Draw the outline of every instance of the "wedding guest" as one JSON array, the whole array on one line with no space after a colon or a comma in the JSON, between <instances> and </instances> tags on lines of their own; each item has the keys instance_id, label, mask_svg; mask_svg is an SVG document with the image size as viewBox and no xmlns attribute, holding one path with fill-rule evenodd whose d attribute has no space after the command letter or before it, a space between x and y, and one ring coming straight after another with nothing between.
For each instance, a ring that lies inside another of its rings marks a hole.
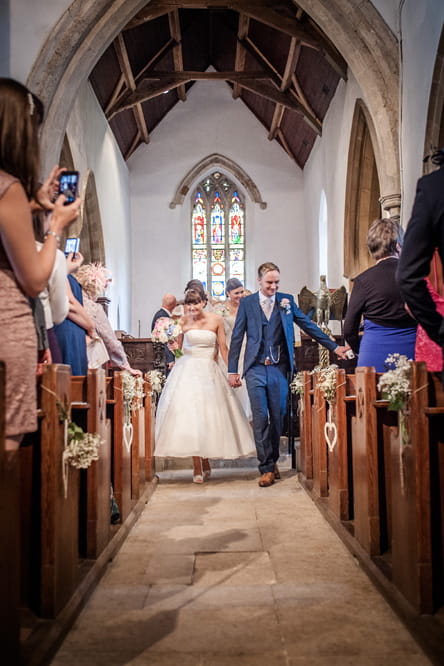
<instances>
[{"instance_id":1,"label":"wedding guest","mask_svg":"<svg viewBox=\"0 0 444 666\"><path fill-rule=\"evenodd\" d=\"M42 249L38 252L35 244L30 203L31 199L39 200L38 182L39 162L38 135L44 112L42 102L22 84L11 79L0 78L0 303L1 357L6 363L6 450L11 451L17 449L24 434L37 429L35 368L37 361L37 344L29 297L37 297L47 284L54 264L55 256L61 233L77 216L80 204L78 200L64 207L65 197L61 195L52 206L51 218Z\"/></svg>"},{"instance_id":2,"label":"wedding guest","mask_svg":"<svg viewBox=\"0 0 444 666\"><path fill-rule=\"evenodd\" d=\"M443 357L442 348L428 336L424 328L418 324L415 351L415 361L424 361L429 372L442 372L443 368ZM435 305L438 314L444 317L444 299L433 287L429 279L427 277L426 284Z\"/></svg>"},{"instance_id":3,"label":"wedding guest","mask_svg":"<svg viewBox=\"0 0 444 666\"><path fill-rule=\"evenodd\" d=\"M403 237L403 231L398 221L392 218L376 219L370 227L367 236L367 247L376 264L355 278L344 324L344 336L354 352L358 357L357 366L374 366L377 372L386 371L385 360L389 354L398 353L410 359L414 358L417 323L406 310L396 279L396 273ZM361 341L359 335L360 319L364 318L364 330Z\"/></svg>"},{"instance_id":4,"label":"wedding guest","mask_svg":"<svg viewBox=\"0 0 444 666\"><path fill-rule=\"evenodd\" d=\"M437 248L442 263L444 266L444 148L435 152L431 157L431 161L441 168L419 179L411 217L407 227L403 249L399 262L398 279L402 294L413 315L424 328L431 339L441 347L444 353L444 316L438 311L427 286L426 279L430 272L430 267L433 256Z\"/></svg>"},{"instance_id":5,"label":"wedding guest","mask_svg":"<svg viewBox=\"0 0 444 666\"><path fill-rule=\"evenodd\" d=\"M137 376L142 376L142 371L131 367L122 344L117 338L106 314L101 304L97 302L98 297L102 295L108 285L112 280L110 271L100 263L81 265L76 274L76 278L82 289L83 293L83 306L93 322L95 329L94 335L92 341L98 336L103 342L112 365L122 370L127 370L131 374ZM88 346L91 344L88 340Z\"/></svg>"},{"instance_id":6,"label":"wedding guest","mask_svg":"<svg viewBox=\"0 0 444 666\"><path fill-rule=\"evenodd\" d=\"M244 296L244 288L241 282L238 278L229 278L226 284L226 301L215 307L215 311L221 314L223 318L225 335L228 348L230 348L231 338L237 315L241 298ZM242 384L239 388L236 389L235 394L239 401L243 409L248 420L252 421L252 414L250 402L246 385ZM246 343L246 339L244 338L239 359L239 365L240 371L243 375L243 367Z\"/></svg>"},{"instance_id":7,"label":"wedding guest","mask_svg":"<svg viewBox=\"0 0 444 666\"><path fill-rule=\"evenodd\" d=\"M159 318L166 317L170 318L173 316L173 312L176 307L177 303L176 298L173 294L167 293L163 295L161 307L154 315L152 320L151 329L149 330L153 331L156 322ZM167 372L169 372L173 366L175 359L174 355L168 347L167 345L164 345L165 349L165 361L167 369Z\"/></svg>"}]
</instances>

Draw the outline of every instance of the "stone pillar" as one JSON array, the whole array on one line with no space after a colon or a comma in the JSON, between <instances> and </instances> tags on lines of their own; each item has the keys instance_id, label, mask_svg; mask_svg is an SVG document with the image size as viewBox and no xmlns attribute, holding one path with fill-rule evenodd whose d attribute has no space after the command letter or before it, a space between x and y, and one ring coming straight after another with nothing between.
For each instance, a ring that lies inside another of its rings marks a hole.
<instances>
[{"instance_id":1,"label":"stone pillar","mask_svg":"<svg viewBox=\"0 0 444 666\"><path fill-rule=\"evenodd\" d=\"M401 201L401 194L392 194L390 195L385 195L380 197L379 202L381 206L384 213L384 217L400 217Z\"/></svg>"}]
</instances>

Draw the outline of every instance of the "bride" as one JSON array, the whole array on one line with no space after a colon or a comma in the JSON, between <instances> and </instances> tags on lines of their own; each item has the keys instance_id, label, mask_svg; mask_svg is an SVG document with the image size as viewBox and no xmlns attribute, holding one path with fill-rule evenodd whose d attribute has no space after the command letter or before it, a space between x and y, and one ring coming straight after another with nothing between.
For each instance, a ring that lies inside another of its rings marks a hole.
<instances>
[{"instance_id":1,"label":"bride","mask_svg":"<svg viewBox=\"0 0 444 666\"><path fill-rule=\"evenodd\" d=\"M219 350L226 364L227 360L227 348L222 317L216 313L203 311L205 304L199 291L190 289L185 292L185 315L180 321L182 333L175 346L182 347L183 355L176 362L168 377L157 406L155 433L155 455L165 457L193 457L193 481L199 484L210 477L211 471L208 458L233 459L248 456L257 456L251 429L240 405L223 372L216 361Z\"/></svg>"}]
</instances>

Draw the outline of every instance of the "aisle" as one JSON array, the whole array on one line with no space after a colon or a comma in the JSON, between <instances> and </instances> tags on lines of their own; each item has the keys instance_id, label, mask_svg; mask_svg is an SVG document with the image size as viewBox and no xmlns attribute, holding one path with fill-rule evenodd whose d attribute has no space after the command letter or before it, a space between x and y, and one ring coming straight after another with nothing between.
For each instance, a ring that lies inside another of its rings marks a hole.
<instances>
[{"instance_id":1,"label":"aisle","mask_svg":"<svg viewBox=\"0 0 444 666\"><path fill-rule=\"evenodd\" d=\"M283 479L270 488L262 489L257 486L257 473L248 469L218 469L209 483L199 486L191 483L190 471L164 472L154 495L52 662L53 666L283 666L424 666L430 663L300 486L292 470L284 472Z\"/></svg>"}]
</instances>

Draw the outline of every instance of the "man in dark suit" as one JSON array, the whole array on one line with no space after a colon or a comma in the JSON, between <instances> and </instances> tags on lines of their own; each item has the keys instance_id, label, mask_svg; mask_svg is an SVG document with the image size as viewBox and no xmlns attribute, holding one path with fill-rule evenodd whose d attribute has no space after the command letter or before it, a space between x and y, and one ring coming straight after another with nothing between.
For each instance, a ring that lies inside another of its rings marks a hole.
<instances>
[{"instance_id":1,"label":"man in dark suit","mask_svg":"<svg viewBox=\"0 0 444 666\"><path fill-rule=\"evenodd\" d=\"M397 273L401 293L412 313L431 338L444 348L444 319L438 312L426 284L425 279L430 274L430 264L436 248L444 266L444 149L434 154L432 158L433 163L441 165L439 169L423 177L418 181L416 195L410 220L405 235Z\"/></svg>"},{"instance_id":2,"label":"man in dark suit","mask_svg":"<svg viewBox=\"0 0 444 666\"><path fill-rule=\"evenodd\" d=\"M151 331L154 329L156 321L160 318L165 317L171 318L173 311L177 304L176 297L172 294L167 293L163 296L162 301L161 308L154 314L151 326ZM174 353L165 344L165 358L167 373L170 371L173 366L175 359Z\"/></svg>"},{"instance_id":3,"label":"man in dark suit","mask_svg":"<svg viewBox=\"0 0 444 666\"><path fill-rule=\"evenodd\" d=\"M241 299L231 340L228 364L228 377L230 385L235 388L241 384L238 368L239 357L244 336L247 335L244 363L244 374L253 414L253 429L261 476L259 480L259 486L266 487L273 485L275 478L281 478L276 464L279 457L279 443L285 415L288 391L288 374L294 372L294 322L309 335L341 358L346 358L345 354L348 348L339 346L325 334L297 307L292 295L279 292L280 270L274 263L268 262L261 265L258 270L259 291Z\"/></svg>"}]
</instances>

